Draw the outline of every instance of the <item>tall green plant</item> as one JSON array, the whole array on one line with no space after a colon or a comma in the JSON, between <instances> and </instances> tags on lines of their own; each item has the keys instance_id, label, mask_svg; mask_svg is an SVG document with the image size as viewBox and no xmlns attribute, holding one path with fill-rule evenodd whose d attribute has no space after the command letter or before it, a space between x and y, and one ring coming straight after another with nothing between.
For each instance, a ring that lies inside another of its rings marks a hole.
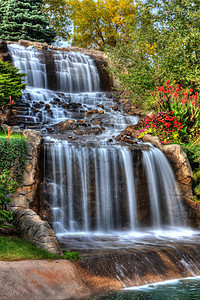
<instances>
[{"instance_id":1,"label":"tall green plant","mask_svg":"<svg viewBox=\"0 0 200 300\"><path fill-rule=\"evenodd\" d=\"M11 65L10 63L0 61L0 108L4 105L8 104L10 101L10 97L16 101L17 100L22 96L22 94L21 90L25 89L26 85L23 82L23 76L26 74L19 73L19 70Z\"/></svg>"},{"instance_id":2,"label":"tall green plant","mask_svg":"<svg viewBox=\"0 0 200 300\"><path fill-rule=\"evenodd\" d=\"M8 171L4 170L0 175L0 227L6 228L10 226L8 225L12 225L13 220L13 216L11 211L8 210L8 205L11 204L11 200L10 195L14 193L18 185L16 181L12 179L12 177L10 171Z\"/></svg>"}]
</instances>

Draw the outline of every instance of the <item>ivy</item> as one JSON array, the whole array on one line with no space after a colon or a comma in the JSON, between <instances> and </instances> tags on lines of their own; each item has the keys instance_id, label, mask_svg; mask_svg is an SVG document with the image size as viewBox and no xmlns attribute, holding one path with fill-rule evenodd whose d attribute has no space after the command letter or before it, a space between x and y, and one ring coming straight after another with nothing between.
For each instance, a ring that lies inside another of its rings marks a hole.
<instances>
[{"instance_id":1,"label":"ivy","mask_svg":"<svg viewBox=\"0 0 200 300\"><path fill-rule=\"evenodd\" d=\"M11 200L10 195L13 194L18 186L17 182L16 181L12 179L12 176L10 171L3 170L2 174L0 174L0 227L4 228L8 228L8 227L13 225L13 214L12 212L8 210L8 206L11 202Z\"/></svg>"},{"instance_id":2,"label":"ivy","mask_svg":"<svg viewBox=\"0 0 200 300\"><path fill-rule=\"evenodd\" d=\"M5 138L0 138L0 174L4 170L10 170L13 175L13 178L16 179L18 183L20 183L22 179L24 171L25 165L25 160L27 151L27 147L26 142L22 139L12 139L8 140Z\"/></svg>"},{"instance_id":3,"label":"ivy","mask_svg":"<svg viewBox=\"0 0 200 300\"><path fill-rule=\"evenodd\" d=\"M187 155L189 161L194 175L193 182L194 200L196 201L200 201L200 164L199 160L200 156L200 145L194 144L195 143L191 143L189 144L183 144L182 146L184 150Z\"/></svg>"}]
</instances>

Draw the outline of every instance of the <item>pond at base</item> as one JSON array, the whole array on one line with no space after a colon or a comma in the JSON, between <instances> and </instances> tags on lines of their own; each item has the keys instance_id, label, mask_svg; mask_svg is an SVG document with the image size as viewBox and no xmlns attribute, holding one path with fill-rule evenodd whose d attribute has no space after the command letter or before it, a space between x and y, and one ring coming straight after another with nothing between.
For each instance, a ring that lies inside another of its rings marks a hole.
<instances>
[{"instance_id":1,"label":"pond at base","mask_svg":"<svg viewBox=\"0 0 200 300\"><path fill-rule=\"evenodd\" d=\"M119 292L111 293L94 297L88 299L95 300L110 300L108 299L129 300L135 299L140 300L166 300L170 299L177 300L188 300L192 299L193 300L200 299L200 277L196 277L194 278L186 278L178 280L173 280L161 282L153 284L146 285L138 287L129 288Z\"/></svg>"}]
</instances>

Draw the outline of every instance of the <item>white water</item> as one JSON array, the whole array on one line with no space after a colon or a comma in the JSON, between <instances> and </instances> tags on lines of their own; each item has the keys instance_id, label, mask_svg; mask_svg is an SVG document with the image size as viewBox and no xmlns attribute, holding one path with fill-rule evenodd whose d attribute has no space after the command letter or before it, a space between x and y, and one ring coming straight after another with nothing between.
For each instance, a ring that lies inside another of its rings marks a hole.
<instances>
[{"instance_id":1,"label":"white water","mask_svg":"<svg viewBox=\"0 0 200 300\"><path fill-rule=\"evenodd\" d=\"M64 53L57 51L49 51L48 54L52 59L54 66L54 77L56 81L56 91L51 90L52 79L42 51L13 44L9 46L15 66L19 67L21 71L27 73L26 81L29 85L23 95L23 102L29 110L21 113L21 117L27 125L32 125L46 133L46 127L68 119L78 120L77 118L87 119L85 112L92 109L102 110L98 105L104 105L104 114L102 118L103 133L97 136L84 136L73 142L66 141L63 135L61 139L46 136L44 145L45 161L44 170L45 174L44 183L50 190L50 199L53 215L53 225L57 236L97 236L101 236L100 240L102 244L102 235L106 238L116 237L116 241L120 240L122 236L138 235L140 239L146 236L162 235L166 228L170 228L170 234L179 232L185 225L185 214L172 170L166 158L159 150L148 145L148 151L138 146L138 155L132 153L131 148L106 142L113 136L119 134L127 125L137 123L138 117L127 115L120 111L113 111L112 106L116 103L105 93L100 91L100 79L94 61L88 56L78 53ZM143 195L137 190L141 179L137 176L142 171L146 179L146 187ZM142 221L139 205L145 198L147 210L146 217L149 221L145 223L145 216ZM66 108L64 104L79 103L80 109L78 113ZM139 156L140 162L137 161Z\"/></svg>"}]
</instances>

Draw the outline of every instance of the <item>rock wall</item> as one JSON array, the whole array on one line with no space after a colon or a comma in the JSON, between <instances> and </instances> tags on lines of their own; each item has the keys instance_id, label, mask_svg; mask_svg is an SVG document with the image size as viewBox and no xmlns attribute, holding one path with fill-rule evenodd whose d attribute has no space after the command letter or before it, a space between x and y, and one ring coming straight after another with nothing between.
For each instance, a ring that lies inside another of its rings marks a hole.
<instances>
[{"instance_id":1,"label":"rock wall","mask_svg":"<svg viewBox=\"0 0 200 300\"><path fill-rule=\"evenodd\" d=\"M0 61L4 61L3 62L7 61L11 61L11 57L9 53L8 52L7 44L6 41L2 40L0 40Z\"/></svg>"},{"instance_id":2,"label":"rock wall","mask_svg":"<svg viewBox=\"0 0 200 300\"><path fill-rule=\"evenodd\" d=\"M45 249L53 253L60 254L62 253L61 249L58 243L54 232L48 222L44 220L34 211L31 208L35 202L37 202L38 193L37 192L40 186L40 151L41 147L42 139L40 132L33 130L27 129L22 132L24 137L28 137L30 139L27 141L28 149L28 153L26 159L24 174L22 183L15 193L12 198L11 210L12 210L18 227L21 234L25 239L35 244L37 247Z\"/></svg>"}]
</instances>

